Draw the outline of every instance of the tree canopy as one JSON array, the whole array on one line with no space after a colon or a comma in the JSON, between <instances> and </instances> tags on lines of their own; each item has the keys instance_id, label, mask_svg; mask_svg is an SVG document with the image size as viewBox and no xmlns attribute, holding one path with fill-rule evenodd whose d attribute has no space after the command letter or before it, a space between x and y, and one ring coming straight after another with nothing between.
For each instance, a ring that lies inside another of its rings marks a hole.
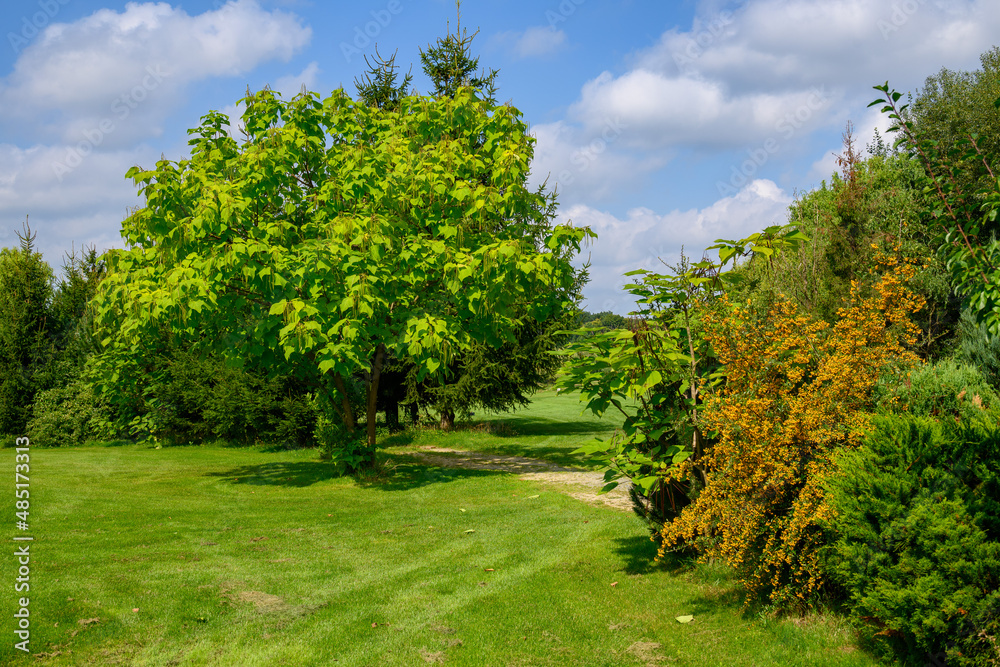
<instances>
[{"instance_id":1,"label":"tree canopy","mask_svg":"<svg viewBox=\"0 0 1000 667\"><path fill-rule=\"evenodd\" d=\"M352 433L357 425L345 382L358 372L365 378L368 449L375 449L375 399L381 370L388 355L412 359L421 378L438 373L455 354L477 340L493 345L512 339L519 316L541 317L571 305L565 301L576 276L568 260L591 231L567 226L552 227L538 248L531 230L548 225L546 197L525 188L533 141L515 108L491 104L466 87L451 98L406 97L395 110L354 103L341 89L324 99L307 92L287 102L268 89L244 98L247 141L241 146L227 133L228 117L210 112L191 133L192 158L175 162L160 160L152 170L130 169L147 202L122 224L128 249L109 254L109 276L103 283L98 317L110 354L141 355L143 342L162 327L198 348L212 348L237 362L293 371L316 386ZM112 363L106 367L108 383L119 379Z\"/></svg>"}]
</instances>

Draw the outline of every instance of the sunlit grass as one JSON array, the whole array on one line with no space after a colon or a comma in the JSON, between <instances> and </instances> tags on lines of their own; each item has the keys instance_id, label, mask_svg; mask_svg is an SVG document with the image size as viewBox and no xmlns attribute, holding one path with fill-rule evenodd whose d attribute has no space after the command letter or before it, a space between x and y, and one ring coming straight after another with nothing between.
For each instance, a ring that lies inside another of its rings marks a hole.
<instances>
[{"instance_id":1,"label":"sunlit grass","mask_svg":"<svg viewBox=\"0 0 1000 667\"><path fill-rule=\"evenodd\" d=\"M857 648L843 623L831 616L781 621L746 613L726 569L680 563L652 565L655 550L643 525L631 514L590 505L508 473L429 467L406 453L419 443L537 457L561 464L574 462L569 453L590 437L610 435L617 422L580 417L576 397L540 394L530 410L444 435L428 428L394 436L399 447L389 448L387 472L375 479L340 478L312 452L210 445L157 448L137 445L32 451L31 648L40 660L14 651L11 631L0 648L0 663L64 665L648 665L874 665L873 659ZM14 601L11 591L2 595L4 621L10 628ZM4 558L4 581L14 581L13 558ZM689 625L674 620L682 614L696 617Z\"/></svg>"}]
</instances>

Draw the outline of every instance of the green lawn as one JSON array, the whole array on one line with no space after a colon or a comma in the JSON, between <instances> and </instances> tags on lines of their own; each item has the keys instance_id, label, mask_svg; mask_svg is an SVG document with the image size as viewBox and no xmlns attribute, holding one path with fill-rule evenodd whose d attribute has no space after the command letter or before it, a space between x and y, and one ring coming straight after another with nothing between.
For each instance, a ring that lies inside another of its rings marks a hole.
<instances>
[{"instance_id":1,"label":"green lawn","mask_svg":"<svg viewBox=\"0 0 1000 667\"><path fill-rule=\"evenodd\" d=\"M835 617L778 620L742 612L741 599L724 569L653 566L654 549L643 526L630 514L588 504L507 473L427 467L406 453L419 444L532 456L563 464L582 440L611 434L615 422L582 417L575 397L540 394L529 410L444 434L429 430L394 436L388 454L394 469L378 481L336 478L314 452L204 446L153 448L140 445L33 450L31 462L31 648L42 660L13 650L13 584L1 598L6 638L0 648L1 664L86 665L603 665L873 665L877 662L855 645L849 630ZM3 558L5 582L14 582L14 558ZM694 615L692 624L677 623L678 615ZM14 450L4 450L5 459L13 467Z\"/></svg>"}]
</instances>

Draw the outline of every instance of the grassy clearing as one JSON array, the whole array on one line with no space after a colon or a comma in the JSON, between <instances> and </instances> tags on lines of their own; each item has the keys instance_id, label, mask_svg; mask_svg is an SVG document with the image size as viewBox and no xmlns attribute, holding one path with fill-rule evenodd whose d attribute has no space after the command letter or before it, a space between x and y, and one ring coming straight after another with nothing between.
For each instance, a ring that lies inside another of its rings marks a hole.
<instances>
[{"instance_id":1,"label":"grassy clearing","mask_svg":"<svg viewBox=\"0 0 1000 667\"><path fill-rule=\"evenodd\" d=\"M530 411L445 435L429 430L396 437L388 455L394 468L381 479L367 482L335 477L312 451L279 451L211 445L156 449L139 445L34 451L32 455L32 651L48 655L38 660L14 652L11 631L0 648L0 663L62 665L616 665L875 665L875 661L855 645L848 630L832 616L782 621L746 615L725 569L652 566L653 547L639 521L629 514L589 505L509 473L429 467L406 454L409 448L426 444L542 458L561 465L575 461L567 454L589 437L610 435L614 423L581 417L574 398L542 393ZM1 597L6 627L11 628L13 593ZM4 581L14 581L13 561L4 558ZM678 624L676 615L694 614L694 623Z\"/></svg>"}]
</instances>

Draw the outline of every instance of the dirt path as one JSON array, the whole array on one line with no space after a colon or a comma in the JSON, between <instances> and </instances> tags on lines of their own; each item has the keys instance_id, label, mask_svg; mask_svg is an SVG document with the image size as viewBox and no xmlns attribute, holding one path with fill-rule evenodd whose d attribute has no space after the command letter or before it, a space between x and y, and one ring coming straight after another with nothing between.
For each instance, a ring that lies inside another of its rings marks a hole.
<instances>
[{"instance_id":1,"label":"dirt path","mask_svg":"<svg viewBox=\"0 0 1000 667\"><path fill-rule=\"evenodd\" d=\"M560 466L541 460L522 457L498 455L430 446L424 446L412 453L415 457L429 464L442 467L500 471L518 474L519 478L544 484L560 492L590 504L604 504L623 511L631 511L632 504L628 494L629 482L624 482L607 494L597 495L604 482L602 472L589 472Z\"/></svg>"}]
</instances>

